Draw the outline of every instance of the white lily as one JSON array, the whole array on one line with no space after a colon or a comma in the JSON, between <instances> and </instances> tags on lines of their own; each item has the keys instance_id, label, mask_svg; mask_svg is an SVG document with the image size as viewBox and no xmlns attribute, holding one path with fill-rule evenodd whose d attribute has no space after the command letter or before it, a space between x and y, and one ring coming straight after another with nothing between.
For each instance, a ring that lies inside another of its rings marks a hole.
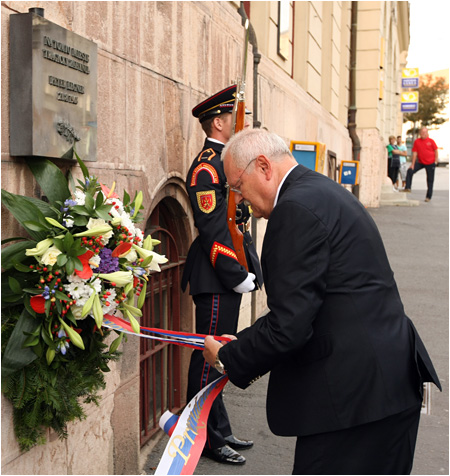
<instances>
[{"instance_id":1,"label":"white lily","mask_svg":"<svg viewBox=\"0 0 450 476\"><path fill-rule=\"evenodd\" d=\"M122 287L129 283L133 282L133 275L131 271L119 271L115 272L106 274L98 274L97 276L102 279L107 280L111 282L114 282L118 287Z\"/></svg>"},{"instance_id":2,"label":"white lily","mask_svg":"<svg viewBox=\"0 0 450 476\"><path fill-rule=\"evenodd\" d=\"M102 225L96 226L86 231L78 233L73 235L74 237L93 236L97 236L105 234L111 231L112 227L106 224Z\"/></svg>"},{"instance_id":3,"label":"white lily","mask_svg":"<svg viewBox=\"0 0 450 476\"><path fill-rule=\"evenodd\" d=\"M153 247L161 243L159 240L153 239L152 239L151 235L148 235L145 239L142 246L144 249L152 251L155 248Z\"/></svg>"},{"instance_id":4,"label":"white lily","mask_svg":"<svg viewBox=\"0 0 450 476\"><path fill-rule=\"evenodd\" d=\"M42 256L48 249L53 244L53 240L48 238L48 239L43 240L38 243L37 244L35 248L31 248L26 250L25 253L27 256Z\"/></svg>"},{"instance_id":5,"label":"white lily","mask_svg":"<svg viewBox=\"0 0 450 476\"><path fill-rule=\"evenodd\" d=\"M152 258L151 262L146 267L146 269L157 271L161 271L159 264L163 264L169 261L164 255L161 255L150 250L145 249L133 244L132 246L136 251L141 258L145 259L151 256Z\"/></svg>"}]
</instances>

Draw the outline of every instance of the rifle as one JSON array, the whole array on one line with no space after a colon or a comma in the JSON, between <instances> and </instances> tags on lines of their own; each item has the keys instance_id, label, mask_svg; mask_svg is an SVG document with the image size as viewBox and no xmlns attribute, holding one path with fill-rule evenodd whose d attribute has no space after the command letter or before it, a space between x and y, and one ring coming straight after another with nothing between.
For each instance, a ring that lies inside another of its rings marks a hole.
<instances>
[{"instance_id":1,"label":"rifle","mask_svg":"<svg viewBox=\"0 0 450 476\"><path fill-rule=\"evenodd\" d=\"M242 74L240 78L238 78L236 92L236 99L234 105L232 116L233 127L232 132L234 134L244 129L245 123L245 85L249 32L248 28L249 24L248 18L245 23L244 40L244 48ZM244 248L244 239L243 234L239 229L236 223L236 205L235 198L236 192L228 189L227 223L234 248L240 264L248 271L248 266Z\"/></svg>"}]
</instances>

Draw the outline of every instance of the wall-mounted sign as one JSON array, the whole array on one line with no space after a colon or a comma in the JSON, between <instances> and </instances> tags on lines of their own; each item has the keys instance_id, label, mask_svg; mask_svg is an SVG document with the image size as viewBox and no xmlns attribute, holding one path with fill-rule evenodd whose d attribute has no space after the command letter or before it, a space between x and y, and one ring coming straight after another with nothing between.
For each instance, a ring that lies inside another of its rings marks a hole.
<instances>
[{"instance_id":1,"label":"wall-mounted sign","mask_svg":"<svg viewBox=\"0 0 450 476\"><path fill-rule=\"evenodd\" d=\"M352 161L342 160L340 166L339 183L349 185L357 185L358 183L359 161Z\"/></svg>"},{"instance_id":2,"label":"wall-mounted sign","mask_svg":"<svg viewBox=\"0 0 450 476\"><path fill-rule=\"evenodd\" d=\"M419 97L419 93L416 91L411 91L407 92L401 92L401 113L414 113L418 112Z\"/></svg>"},{"instance_id":3,"label":"wall-mounted sign","mask_svg":"<svg viewBox=\"0 0 450 476\"><path fill-rule=\"evenodd\" d=\"M10 16L10 155L15 156L35 156L53 158L73 158L73 145L83 160L91 161L96 160L97 140L97 44L55 24L35 13L30 12L25 14L14 14Z\"/></svg>"},{"instance_id":4,"label":"wall-mounted sign","mask_svg":"<svg viewBox=\"0 0 450 476\"><path fill-rule=\"evenodd\" d=\"M326 148L324 144L316 142L298 141L291 141L290 146L290 151L298 163L323 174L325 162L325 152Z\"/></svg>"},{"instance_id":5,"label":"wall-mounted sign","mask_svg":"<svg viewBox=\"0 0 450 476\"><path fill-rule=\"evenodd\" d=\"M404 68L406 69L402 69L402 88L407 89L414 89L419 88L419 69L417 68Z\"/></svg>"}]
</instances>

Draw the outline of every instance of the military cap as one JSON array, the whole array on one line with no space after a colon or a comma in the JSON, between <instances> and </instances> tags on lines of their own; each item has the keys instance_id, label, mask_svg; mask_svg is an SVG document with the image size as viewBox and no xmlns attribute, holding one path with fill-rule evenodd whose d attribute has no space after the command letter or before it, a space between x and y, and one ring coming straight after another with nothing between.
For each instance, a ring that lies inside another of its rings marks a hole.
<instances>
[{"instance_id":1,"label":"military cap","mask_svg":"<svg viewBox=\"0 0 450 476\"><path fill-rule=\"evenodd\" d=\"M192 111L193 116L199 119L200 123L213 116L228 112L232 112L234 106L237 86L234 84L218 92L200 103L193 108ZM251 113L246 108L246 114Z\"/></svg>"}]
</instances>

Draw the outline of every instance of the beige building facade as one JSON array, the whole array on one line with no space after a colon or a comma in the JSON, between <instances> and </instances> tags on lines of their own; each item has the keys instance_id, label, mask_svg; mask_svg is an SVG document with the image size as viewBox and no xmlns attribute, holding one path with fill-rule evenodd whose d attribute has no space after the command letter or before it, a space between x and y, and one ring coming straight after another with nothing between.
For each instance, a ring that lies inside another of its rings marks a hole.
<instances>
[{"instance_id":1,"label":"beige building facade","mask_svg":"<svg viewBox=\"0 0 450 476\"><path fill-rule=\"evenodd\" d=\"M325 145L326 157L323 172L335 180L340 160L360 159L359 199L367 207L379 207L381 185L386 181L386 137L402 132L399 100L401 68L405 65L409 41L409 2L91 2L6 2L2 4L2 187L10 192L40 198L33 178L22 158L10 157L9 94L9 37L10 15L28 12L28 8L43 8L48 20L96 43L98 48L97 107L97 160L88 164L90 171L107 184L117 181L117 192L140 190L144 193L145 217L144 228L150 232L158 227L169 229L176 247L180 273L189 246L196 234L184 180L191 162L203 144L203 132L191 113L192 108L206 97L234 82L240 74L243 52L243 17L249 16L251 28L246 84L247 102L256 124L275 132L286 140L318 142ZM13 433L11 406L2 395L2 474L139 474L141 456L149 451L157 433L151 431L151 438L144 438L142 427L142 366L139 340L130 337L123 347L123 358L112 366L100 407L86 407L87 419L68 425L68 440L60 441L49 431L47 443L21 455ZM265 310L265 295L263 291L243 298L240 327L246 326ZM172 290L178 301L180 330L194 330L193 302L188 294ZM356 131L361 152L355 152L348 128L348 116L352 86L356 105ZM22 234L6 210L2 208L2 239ZM189 351L182 351L179 362L181 405L184 401ZM265 220L252 223L253 236L260 252L265 230ZM70 162L56 160L59 166L79 177L81 172Z\"/></svg>"}]
</instances>

